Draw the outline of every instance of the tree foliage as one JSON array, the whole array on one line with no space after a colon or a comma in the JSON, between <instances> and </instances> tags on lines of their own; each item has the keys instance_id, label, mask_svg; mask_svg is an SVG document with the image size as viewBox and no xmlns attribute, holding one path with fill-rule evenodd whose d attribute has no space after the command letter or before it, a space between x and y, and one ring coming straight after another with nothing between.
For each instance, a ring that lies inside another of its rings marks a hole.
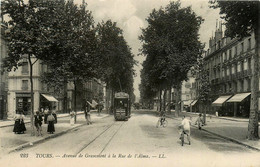
<instances>
[{"instance_id":1,"label":"tree foliage","mask_svg":"<svg viewBox=\"0 0 260 167\"><path fill-rule=\"evenodd\" d=\"M132 53L131 54L131 49L127 44L123 36L123 31L117 26L115 22L109 21L99 23L97 26L98 42L98 51L100 67L100 75L105 82L107 83L108 87L112 88L113 90L118 92L121 91L127 92L133 95L133 77L135 73L133 68L136 62Z\"/></svg>"},{"instance_id":2,"label":"tree foliage","mask_svg":"<svg viewBox=\"0 0 260 167\"><path fill-rule=\"evenodd\" d=\"M181 82L188 79L187 76L188 72L193 65L196 64L198 58L202 52L203 46L199 40L199 36L198 31L203 19L195 14L190 7L182 8L181 4L178 0L177 2L172 2L164 8L160 8L159 10L153 10L147 19L148 27L142 30L142 34L139 38L143 43L141 51L147 57L143 64L142 79L146 83L141 83L142 87L146 87L151 90L161 90L172 86L176 87L180 87Z\"/></svg>"}]
</instances>

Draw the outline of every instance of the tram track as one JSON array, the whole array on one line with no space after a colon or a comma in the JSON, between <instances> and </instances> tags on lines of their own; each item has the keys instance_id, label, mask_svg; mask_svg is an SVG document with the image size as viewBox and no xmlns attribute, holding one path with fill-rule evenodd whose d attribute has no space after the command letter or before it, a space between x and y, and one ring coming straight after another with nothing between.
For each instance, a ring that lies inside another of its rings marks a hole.
<instances>
[{"instance_id":1,"label":"tram track","mask_svg":"<svg viewBox=\"0 0 260 167\"><path fill-rule=\"evenodd\" d=\"M125 123L126 122L114 122L114 123L110 125L100 133L92 140L84 145L77 151L75 155L77 155L83 152L87 152L89 150L87 149L92 149L93 152L93 148L96 151L98 151L97 155L101 155L104 151L115 136L121 128ZM101 139L106 138L104 145L103 142L100 144L95 144L101 141L97 141L99 140L103 140ZM100 147L101 145L101 149L100 149L96 147ZM109 134L109 131L112 131L112 133L110 132Z\"/></svg>"}]
</instances>

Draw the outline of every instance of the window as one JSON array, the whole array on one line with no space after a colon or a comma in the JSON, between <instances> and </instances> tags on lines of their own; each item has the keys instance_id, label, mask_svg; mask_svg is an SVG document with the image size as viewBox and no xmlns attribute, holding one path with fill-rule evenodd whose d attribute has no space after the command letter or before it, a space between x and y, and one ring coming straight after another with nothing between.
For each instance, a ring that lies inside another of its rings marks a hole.
<instances>
[{"instance_id":1,"label":"window","mask_svg":"<svg viewBox=\"0 0 260 167\"><path fill-rule=\"evenodd\" d=\"M241 46L241 53L245 52L244 51L244 43L242 41Z\"/></svg>"},{"instance_id":2,"label":"window","mask_svg":"<svg viewBox=\"0 0 260 167\"><path fill-rule=\"evenodd\" d=\"M251 69L251 58L248 58L248 64L247 62L248 66L248 69Z\"/></svg>"},{"instance_id":3,"label":"window","mask_svg":"<svg viewBox=\"0 0 260 167\"><path fill-rule=\"evenodd\" d=\"M230 58L233 58L232 53L232 48L231 50L230 48L229 53Z\"/></svg>"},{"instance_id":4,"label":"window","mask_svg":"<svg viewBox=\"0 0 260 167\"><path fill-rule=\"evenodd\" d=\"M231 71L233 75L234 73L235 75L235 65L233 63L232 68L231 70L233 71Z\"/></svg>"},{"instance_id":5,"label":"window","mask_svg":"<svg viewBox=\"0 0 260 167\"><path fill-rule=\"evenodd\" d=\"M22 90L28 90L28 80L22 80Z\"/></svg>"},{"instance_id":6,"label":"window","mask_svg":"<svg viewBox=\"0 0 260 167\"><path fill-rule=\"evenodd\" d=\"M241 83L240 91L243 92L244 88L244 84L243 80L239 81L241 82L240 85Z\"/></svg>"},{"instance_id":7,"label":"window","mask_svg":"<svg viewBox=\"0 0 260 167\"><path fill-rule=\"evenodd\" d=\"M241 69L246 70L248 69L247 59L246 59L240 63L244 62L243 63L242 66L244 67L241 67Z\"/></svg>"},{"instance_id":8,"label":"window","mask_svg":"<svg viewBox=\"0 0 260 167\"><path fill-rule=\"evenodd\" d=\"M251 38L249 38L248 41L248 48L246 49L250 50L251 48Z\"/></svg>"},{"instance_id":9,"label":"window","mask_svg":"<svg viewBox=\"0 0 260 167\"><path fill-rule=\"evenodd\" d=\"M248 91L251 90L251 79L248 79Z\"/></svg>"},{"instance_id":10,"label":"window","mask_svg":"<svg viewBox=\"0 0 260 167\"><path fill-rule=\"evenodd\" d=\"M29 73L28 68L28 62L23 62L22 65L22 74L28 74Z\"/></svg>"},{"instance_id":11,"label":"window","mask_svg":"<svg viewBox=\"0 0 260 167\"><path fill-rule=\"evenodd\" d=\"M189 95L186 95L186 100L190 100L190 99Z\"/></svg>"},{"instance_id":12,"label":"window","mask_svg":"<svg viewBox=\"0 0 260 167\"><path fill-rule=\"evenodd\" d=\"M229 86L228 85L229 89L228 91L230 91L228 92L232 91L232 87L231 83L228 84Z\"/></svg>"},{"instance_id":13,"label":"window","mask_svg":"<svg viewBox=\"0 0 260 167\"><path fill-rule=\"evenodd\" d=\"M237 72L240 72L241 70L241 64L242 63L238 62L237 67Z\"/></svg>"},{"instance_id":14,"label":"window","mask_svg":"<svg viewBox=\"0 0 260 167\"><path fill-rule=\"evenodd\" d=\"M235 46L235 54L234 54L236 57L237 53L237 46Z\"/></svg>"}]
</instances>

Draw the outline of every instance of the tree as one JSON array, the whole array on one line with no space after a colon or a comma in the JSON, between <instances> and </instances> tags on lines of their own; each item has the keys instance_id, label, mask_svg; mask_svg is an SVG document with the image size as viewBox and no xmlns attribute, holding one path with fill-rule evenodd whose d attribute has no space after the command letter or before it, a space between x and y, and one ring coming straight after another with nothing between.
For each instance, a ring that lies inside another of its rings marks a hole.
<instances>
[{"instance_id":1,"label":"tree","mask_svg":"<svg viewBox=\"0 0 260 167\"><path fill-rule=\"evenodd\" d=\"M197 67L196 71L200 82L199 90L199 94L198 98L199 102L201 102L203 106L203 120L206 125L206 112L208 108L209 98L210 92L211 90L209 78L209 71L205 69L204 70L205 64L205 63L204 59L199 59L198 64L198 65L194 67Z\"/></svg>"},{"instance_id":2,"label":"tree","mask_svg":"<svg viewBox=\"0 0 260 167\"><path fill-rule=\"evenodd\" d=\"M49 84L54 84L53 86L61 85L65 86L69 82L73 82L74 86L74 109L76 113L77 113L77 106L76 108L77 96L77 85L93 78L97 78L98 76L99 61L97 55L97 45L96 30L94 26L94 21L91 12L88 10L86 10L86 5L84 4L79 7L72 1L67 1L51 9L44 10L46 12L51 13L53 19L52 20L47 27L48 31L44 32L49 36L48 40L42 41L44 47L40 50L43 55L52 55L51 58L44 59L45 63L49 66L50 71L44 76L43 80ZM75 117L75 121L76 123L76 118L77 114Z\"/></svg>"},{"instance_id":3,"label":"tree","mask_svg":"<svg viewBox=\"0 0 260 167\"><path fill-rule=\"evenodd\" d=\"M260 61L259 57L260 49L260 26L259 28L260 2L258 1L222 1L216 0L218 1L210 1L211 7L220 9L220 13L225 21L226 29L225 35L234 38L236 37L242 39L243 37L250 36L251 32L254 32L256 44L255 49L255 53L253 56L254 61L252 66L253 70L253 74L251 80L251 97L250 112L248 128L248 134L247 136L249 140L259 139L258 120L258 103L259 81L259 67Z\"/></svg>"},{"instance_id":4,"label":"tree","mask_svg":"<svg viewBox=\"0 0 260 167\"><path fill-rule=\"evenodd\" d=\"M151 65L148 63L144 65L144 69L147 68L151 70L145 70L149 73L148 77L151 84L158 88L159 91L164 90L164 93L172 87L178 88L177 94L177 105L181 100L181 93L180 93L182 81L187 80L187 76L188 72L193 65L196 64L198 58L202 53L203 46L199 40L199 36L198 31L203 19L195 14L192 10L191 7L181 8L181 4L178 0L177 2L172 2L164 8L158 10L153 10L147 19L148 27L142 30L142 34L139 38L143 43L142 49L142 53L147 56L145 59L152 63ZM178 104L176 115L177 117L180 109Z\"/></svg>"},{"instance_id":5,"label":"tree","mask_svg":"<svg viewBox=\"0 0 260 167\"><path fill-rule=\"evenodd\" d=\"M33 85L33 81L32 77L33 71L33 66L36 61L43 59L43 57L40 53L41 47L41 42L43 38L45 38L42 34L42 27L44 27L44 23L50 19L45 17L39 10L42 7L46 6L50 6L55 3L43 3L43 1L29 0L27 4L22 0L4 0L1 7L2 15L7 15L11 19L7 22L9 31L6 33L5 37L8 43L8 55L4 61L4 65L9 71L13 69L16 70L20 65L21 59L26 58L28 59L30 70L31 95L31 121L32 135L34 135L34 106Z\"/></svg>"},{"instance_id":6,"label":"tree","mask_svg":"<svg viewBox=\"0 0 260 167\"><path fill-rule=\"evenodd\" d=\"M109 20L105 22L103 21L97 25L98 43L98 51L100 67L101 67L99 73L102 80L106 82L108 88L112 89L112 97L115 92L123 91L128 93L133 98L133 77L135 73L133 68L136 62L132 53L131 54L131 49L127 44L123 36L123 31L117 26L115 22ZM113 97L112 100L113 103Z\"/></svg>"}]
</instances>

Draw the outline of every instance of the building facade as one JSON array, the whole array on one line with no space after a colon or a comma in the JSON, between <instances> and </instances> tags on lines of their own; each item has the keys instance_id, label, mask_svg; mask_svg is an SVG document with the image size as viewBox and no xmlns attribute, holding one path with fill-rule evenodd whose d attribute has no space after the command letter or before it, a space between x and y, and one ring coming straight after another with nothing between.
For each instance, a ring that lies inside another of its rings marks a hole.
<instances>
[{"instance_id":1,"label":"building facade","mask_svg":"<svg viewBox=\"0 0 260 167\"><path fill-rule=\"evenodd\" d=\"M103 86L100 80L93 79L84 83L78 82L76 86L76 93L75 90L75 85L71 81L64 87L65 91L63 90L56 91L45 83L41 82L41 77L43 73L48 71L48 67L39 60L34 63L33 68L33 82L34 104L34 111L39 110L42 108L48 108L60 112L69 111L68 109L80 111L84 109L84 106L87 100L91 101L92 99L96 100L103 99ZM15 71L8 72L8 117L11 118L13 117L17 110L23 110L25 115L31 115L31 100L30 87L29 64L26 55L20 62L21 66ZM74 108L75 100L75 93L76 95L76 108ZM37 59L32 58L32 63ZM66 109L64 108L66 104ZM65 100L66 95L66 102Z\"/></svg>"},{"instance_id":2,"label":"building facade","mask_svg":"<svg viewBox=\"0 0 260 167\"><path fill-rule=\"evenodd\" d=\"M7 116L7 100L8 82L8 76L6 70L5 72L3 68L3 64L2 60L7 56L7 47L6 42L3 35L4 35L6 29L6 25L2 22L2 17L0 23L1 24L0 31L1 31L0 34L0 120L5 119Z\"/></svg>"},{"instance_id":3,"label":"building facade","mask_svg":"<svg viewBox=\"0 0 260 167\"><path fill-rule=\"evenodd\" d=\"M211 90L209 102L211 103L210 107L209 112L218 112L219 115L232 116L247 117L249 116L250 100L251 86L252 68L253 54L255 54L255 40L254 33L251 33L251 36L241 39L224 37L221 26L215 31L215 37L211 37L209 41L209 47L206 53L204 58L205 62L204 66L204 70L207 70L209 74L209 79ZM200 82L196 77L196 87L198 91Z\"/></svg>"}]
</instances>

